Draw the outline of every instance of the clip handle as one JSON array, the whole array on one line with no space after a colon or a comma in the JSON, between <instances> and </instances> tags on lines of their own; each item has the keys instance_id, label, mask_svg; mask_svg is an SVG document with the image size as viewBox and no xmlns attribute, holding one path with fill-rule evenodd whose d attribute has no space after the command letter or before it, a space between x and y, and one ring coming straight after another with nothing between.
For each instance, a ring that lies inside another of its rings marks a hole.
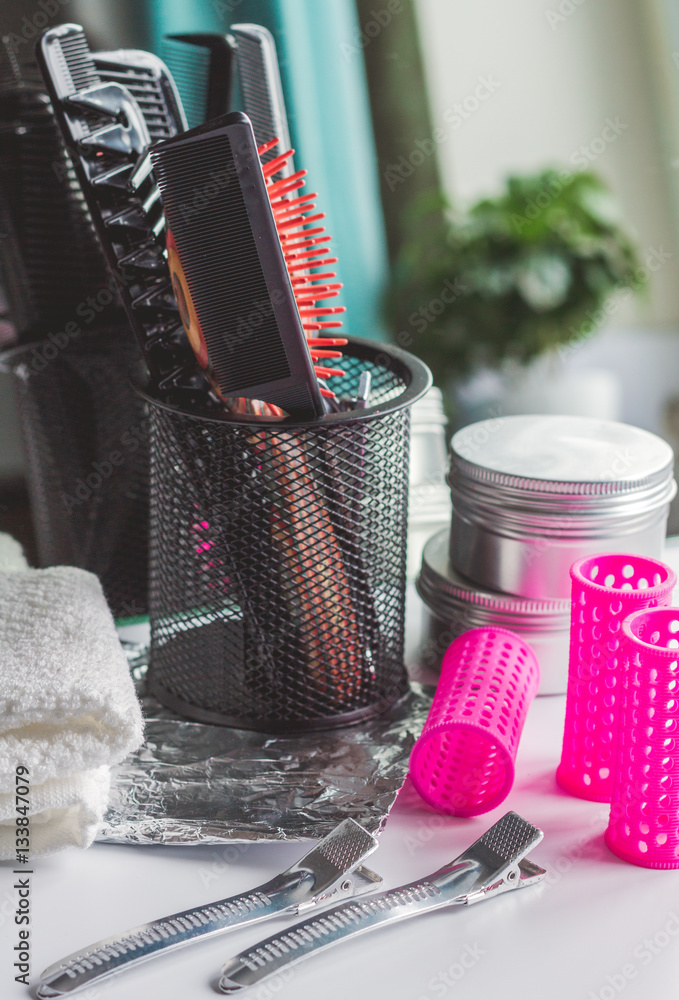
<instances>
[{"instance_id":1,"label":"clip handle","mask_svg":"<svg viewBox=\"0 0 679 1000\"><path fill-rule=\"evenodd\" d=\"M248 892L201 907L190 909L136 928L122 935L103 940L69 956L43 972L37 992L39 1000L63 996L162 953L227 930L256 922L287 911L295 913L308 905L324 905L330 893L361 893L373 888L381 879L360 863L377 848L377 839L352 819L347 819L340 824L301 859L287 870Z\"/></svg>"},{"instance_id":2,"label":"clip handle","mask_svg":"<svg viewBox=\"0 0 679 1000\"><path fill-rule=\"evenodd\" d=\"M295 911L298 902L294 884L286 889L278 878L247 893L228 898L206 906L190 909L137 927L118 936L107 938L74 953L51 966L43 972L37 991L39 1000L67 995L158 955L232 928L256 922L291 908Z\"/></svg>"},{"instance_id":3,"label":"clip handle","mask_svg":"<svg viewBox=\"0 0 679 1000\"><path fill-rule=\"evenodd\" d=\"M253 948L238 955L223 966L218 987L222 993L231 994L260 983L264 979L326 948L377 928L387 923L408 918L444 906L466 903L464 894L453 900L447 897L431 882L424 880L371 896L363 900L339 904L327 910L321 915L301 921L285 931L267 938Z\"/></svg>"},{"instance_id":4,"label":"clip handle","mask_svg":"<svg viewBox=\"0 0 679 1000\"><path fill-rule=\"evenodd\" d=\"M232 959L223 966L219 986L221 993L232 994L256 984L287 966L294 964L321 950L389 923L452 905L465 905L539 881L546 873L525 858L526 853L542 839L542 832L511 811L503 817L459 857L433 874L419 881L357 901L336 905L319 916L302 921L283 932L270 937Z\"/></svg>"}]
</instances>

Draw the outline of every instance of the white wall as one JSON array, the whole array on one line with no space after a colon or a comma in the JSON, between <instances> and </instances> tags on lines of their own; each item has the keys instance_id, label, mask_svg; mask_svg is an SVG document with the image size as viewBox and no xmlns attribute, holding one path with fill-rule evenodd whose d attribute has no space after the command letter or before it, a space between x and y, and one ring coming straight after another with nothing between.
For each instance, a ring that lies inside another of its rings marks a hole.
<instances>
[{"instance_id":1,"label":"white wall","mask_svg":"<svg viewBox=\"0 0 679 1000\"><path fill-rule=\"evenodd\" d=\"M520 0L415 0L435 126L445 128L448 138L438 148L445 188L459 205L496 191L508 172L532 172L551 164L576 167L586 160L608 180L622 208L622 214L643 250L661 247L673 257L653 278L648 303L626 307L616 315L616 326L637 323L679 326L679 249L671 190L677 170L672 164L671 143L666 143L659 75L658 22L650 5L658 0ZM458 123L450 120L450 108L469 99L467 107L479 106ZM473 94L481 79L490 79L492 93L476 103ZM618 123L619 136L609 129L602 153L600 139L608 119Z\"/></svg>"}]
</instances>

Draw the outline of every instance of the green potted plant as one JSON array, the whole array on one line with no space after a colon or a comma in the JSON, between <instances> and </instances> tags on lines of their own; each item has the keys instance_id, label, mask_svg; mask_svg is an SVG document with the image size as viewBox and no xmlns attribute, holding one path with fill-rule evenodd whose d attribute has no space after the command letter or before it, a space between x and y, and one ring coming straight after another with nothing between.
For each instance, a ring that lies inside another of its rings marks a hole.
<instances>
[{"instance_id":1,"label":"green potted plant","mask_svg":"<svg viewBox=\"0 0 679 1000\"><path fill-rule=\"evenodd\" d=\"M478 201L464 216L453 213L438 193L419 204L410 237L401 250L386 299L386 313L396 341L424 359L440 386L447 388L481 369L525 365L540 355L567 347L590 335L617 306L616 293L639 291L648 273L641 265L634 244L618 221L612 199L602 179L590 172L574 173L549 169L530 177L509 177L499 196Z\"/></svg>"}]
</instances>

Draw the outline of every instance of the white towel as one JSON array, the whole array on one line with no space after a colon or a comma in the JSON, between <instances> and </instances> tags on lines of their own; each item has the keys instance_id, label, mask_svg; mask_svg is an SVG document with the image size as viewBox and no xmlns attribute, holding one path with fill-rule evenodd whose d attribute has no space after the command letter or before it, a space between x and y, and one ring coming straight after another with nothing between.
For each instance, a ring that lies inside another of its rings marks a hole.
<instances>
[{"instance_id":1,"label":"white towel","mask_svg":"<svg viewBox=\"0 0 679 1000\"><path fill-rule=\"evenodd\" d=\"M15 570L28 569L28 565L22 547L19 542L9 535L4 533L0 533L0 571L11 571Z\"/></svg>"},{"instance_id":2,"label":"white towel","mask_svg":"<svg viewBox=\"0 0 679 1000\"><path fill-rule=\"evenodd\" d=\"M86 847L92 842L106 806L110 768L141 744L143 723L128 666L97 577L71 566L41 570L18 570L0 573L0 860L15 858L15 778L18 765L28 768L31 855L48 854L69 845Z\"/></svg>"}]
</instances>

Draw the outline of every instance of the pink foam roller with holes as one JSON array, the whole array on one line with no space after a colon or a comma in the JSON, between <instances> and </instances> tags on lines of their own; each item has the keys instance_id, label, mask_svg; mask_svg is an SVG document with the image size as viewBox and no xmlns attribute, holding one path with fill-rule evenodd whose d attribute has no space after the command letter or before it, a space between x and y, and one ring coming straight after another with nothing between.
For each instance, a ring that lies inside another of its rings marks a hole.
<instances>
[{"instance_id":1,"label":"pink foam roller with holes","mask_svg":"<svg viewBox=\"0 0 679 1000\"><path fill-rule=\"evenodd\" d=\"M622 627L625 668L619 712L620 723L614 763L610 818L605 837L607 845L617 856L643 867L665 869L679 869L679 687L679 608L657 608L638 611L626 619Z\"/></svg>"},{"instance_id":2,"label":"pink foam roller with holes","mask_svg":"<svg viewBox=\"0 0 679 1000\"><path fill-rule=\"evenodd\" d=\"M623 622L630 613L645 608L668 605L676 580L675 572L660 561L632 554L600 554L576 561L571 568L571 630L566 712L561 762L557 770L557 780L560 786L570 793L589 800L611 801L612 770L623 667L621 644Z\"/></svg>"},{"instance_id":3,"label":"pink foam roller with holes","mask_svg":"<svg viewBox=\"0 0 679 1000\"><path fill-rule=\"evenodd\" d=\"M513 632L498 628L478 628L465 633L454 641L445 654L436 694L422 734L414 746L410 760L410 778L421 797L437 811L448 815L471 816L490 811L504 800L513 785L516 752L528 709L539 685L539 667L535 655L528 645Z\"/></svg>"}]
</instances>

